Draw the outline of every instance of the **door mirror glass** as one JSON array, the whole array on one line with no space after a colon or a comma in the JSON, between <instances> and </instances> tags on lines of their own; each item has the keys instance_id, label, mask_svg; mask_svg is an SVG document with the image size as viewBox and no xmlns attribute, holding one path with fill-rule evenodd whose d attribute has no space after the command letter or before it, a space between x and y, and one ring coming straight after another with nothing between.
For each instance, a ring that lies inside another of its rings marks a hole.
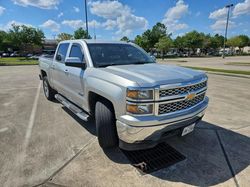
<instances>
[{"instance_id":1,"label":"door mirror glass","mask_svg":"<svg viewBox=\"0 0 250 187\"><path fill-rule=\"evenodd\" d=\"M56 60L59 61L63 60L62 59L61 55L59 54L56 55Z\"/></svg>"},{"instance_id":2,"label":"door mirror glass","mask_svg":"<svg viewBox=\"0 0 250 187\"><path fill-rule=\"evenodd\" d=\"M67 59L66 57L65 64L66 66L77 67L81 68L85 68L85 64L86 66L85 62L80 59L81 58L75 57L68 57Z\"/></svg>"}]
</instances>

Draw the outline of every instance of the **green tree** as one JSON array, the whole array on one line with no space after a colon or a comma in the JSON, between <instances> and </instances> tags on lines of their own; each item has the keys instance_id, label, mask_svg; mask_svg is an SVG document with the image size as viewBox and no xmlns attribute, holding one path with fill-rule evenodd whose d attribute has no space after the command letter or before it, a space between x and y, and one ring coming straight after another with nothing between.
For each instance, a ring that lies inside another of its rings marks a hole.
<instances>
[{"instance_id":1,"label":"green tree","mask_svg":"<svg viewBox=\"0 0 250 187\"><path fill-rule=\"evenodd\" d=\"M5 31L0 31L0 51L5 51L6 49L7 34Z\"/></svg>"},{"instance_id":2,"label":"green tree","mask_svg":"<svg viewBox=\"0 0 250 187\"><path fill-rule=\"evenodd\" d=\"M239 37L237 36L233 37L232 37L227 40L226 44L231 47L238 47L240 42Z\"/></svg>"},{"instance_id":3,"label":"green tree","mask_svg":"<svg viewBox=\"0 0 250 187\"><path fill-rule=\"evenodd\" d=\"M149 51L149 43L147 37L138 35L135 37L135 41L134 42L145 50L148 51Z\"/></svg>"},{"instance_id":4,"label":"green tree","mask_svg":"<svg viewBox=\"0 0 250 187\"><path fill-rule=\"evenodd\" d=\"M248 36L244 35L239 35L238 38L239 42L238 46L241 48L247 46L249 42L249 40L250 40Z\"/></svg>"},{"instance_id":5,"label":"green tree","mask_svg":"<svg viewBox=\"0 0 250 187\"><path fill-rule=\"evenodd\" d=\"M200 48L202 48L204 43L202 42L204 42L204 38L202 34L196 31L191 31L193 32L189 32L183 36L185 45L187 47L190 49L192 49L193 52L195 52L195 49Z\"/></svg>"},{"instance_id":6,"label":"green tree","mask_svg":"<svg viewBox=\"0 0 250 187\"><path fill-rule=\"evenodd\" d=\"M85 30L81 27L75 31L73 37L74 35L74 39L91 39L91 36L87 34L86 30Z\"/></svg>"},{"instance_id":7,"label":"green tree","mask_svg":"<svg viewBox=\"0 0 250 187\"><path fill-rule=\"evenodd\" d=\"M184 51L182 50L186 47L185 43L185 41L184 37L178 36L177 36L173 43L176 48L180 51Z\"/></svg>"},{"instance_id":8,"label":"green tree","mask_svg":"<svg viewBox=\"0 0 250 187\"><path fill-rule=\"evenodd\" d=\"M165 25L161 23L158 22L156 25L154 25L150 33L148 38L149 40L149 44L152 49L158 41L159 43L159 39L164 37L167 36L167 29Z\"/></svg>"},{"instance_id":9,"label":"green tree","mask_svg":"<svg viewBox=\"0 0 250 187\"><path fill-rule=\"evenodd\" d=\"M170 47L171 48L173 46L173 42L171 38L166 36L162 37L161 37L157 43L156 42L155 46L157 49L157 50L161 51L162 57L163 57L164 52L168 51Z\"/></svg>"},{"instance_id":10,"label":"green tree","mask_svg":"<svg viewBox=\"0 0 250 187\"><path fill-rule=\"evenodd\" d=\"M127 36L123 36L120 40L122 41L129 42L130 41L128 37Z\"/></svg>"},{"instance_id":11,"label":"green tree","mask_svg":"<svg viewBox=\"0 0 250 187\"><path fill-rule=\"evenodd\" d=\"M169 36L167 34L167 29L165 25L161 23L157 23L157 24L153 26L152 30L149 29L144 32L141 36L139 35L137 35L135 39L135 43L143 48L147 51L152 50L155 46L155 45L159 40L161 38L165 36Z\"/></svg>"},{"instance_id":12,"label":"green tree","mask_svg":"<svg viewBox=\"0 0 250 187\"><path fill-rule=\"evenodd\" d=\"M8 33L8 38L7 36L10 45L11 45L13 49L17 50L21 50L23 53L27 53L32 52L37 49L40 48L41 48L43 39L45 38L44 33L39 29L23 25L17 25L13 24L11 29L10 29Z\"/></svg>"},{"instance_id":13,"label":"green tree","mask_svg":"<svg viewBox=\"0 0 250 187\"><path fill-rule=\"evenodd\" d=\"M66 33L60 33L59 35L58 33L57 40L60 41L69 40L73 38L73 35Z\"/></svg>"}]
</instances>

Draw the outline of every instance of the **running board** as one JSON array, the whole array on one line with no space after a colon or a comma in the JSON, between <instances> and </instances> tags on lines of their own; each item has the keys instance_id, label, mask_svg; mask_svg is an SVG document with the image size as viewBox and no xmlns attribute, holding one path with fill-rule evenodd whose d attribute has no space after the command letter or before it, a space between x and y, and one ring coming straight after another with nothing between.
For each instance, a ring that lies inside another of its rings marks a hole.
<instances>
[{"instance_id":1,"label":"running board","mask_svg":"<svg viewBox=\"0 0 250 187\"><path fill-rule=\"evenodd\" d=\"M59 102L71 111L81 119L85 121L87 121L89 117L90 116L86 113L84 111L74 104L61 95L60 94L56 94L55 97Z\"/></svg>"}]
</instances>

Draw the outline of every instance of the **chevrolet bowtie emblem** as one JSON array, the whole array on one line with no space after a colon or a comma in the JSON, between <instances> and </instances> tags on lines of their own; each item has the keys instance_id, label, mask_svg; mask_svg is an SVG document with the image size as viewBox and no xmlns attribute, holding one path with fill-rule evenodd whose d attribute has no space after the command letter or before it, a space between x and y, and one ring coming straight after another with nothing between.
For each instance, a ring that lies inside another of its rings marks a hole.
<instances>
[{"instance_id":1,"label":"chevrolet bowtie emblem","mask_svg":"<svg viewBox=\"0 0 250 187\"><path fill-rule=\"evenodd\" d=\"M186 100L191 100L195 98L196 94L194 93L190 93L186 96Z\"/></svg>"}]
</instances>

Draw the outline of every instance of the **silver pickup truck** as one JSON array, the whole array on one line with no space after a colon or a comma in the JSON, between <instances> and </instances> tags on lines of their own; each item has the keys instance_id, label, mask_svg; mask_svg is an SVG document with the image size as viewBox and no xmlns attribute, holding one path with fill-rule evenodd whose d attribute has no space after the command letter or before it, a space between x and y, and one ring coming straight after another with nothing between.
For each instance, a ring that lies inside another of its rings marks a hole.
<instances>
[{"instance_id":1,"label":"silver pickup truck","mask_svg":"<svg viewBox=\"0 0 250 187\"><path fill-rule=\"evenodd\" d=\"M133 43L121 42L106 42L94 40L71 40L60 42L53 59L43 57L39 58L40 78L43 82L44 94L49 101L55 98L76 115L83 120L87 121L92 115L95 120L96 130L100 147L105 148L119 146L124 149L128 150L149 148L171 136L176 135L184 136L193 130L195 125L201 120L208 105L208 97L206 97L207 83L207 75L203 72L180 67L156 63L154 59L150 56L142 49Z\"/></svg>"}]
</instances>

